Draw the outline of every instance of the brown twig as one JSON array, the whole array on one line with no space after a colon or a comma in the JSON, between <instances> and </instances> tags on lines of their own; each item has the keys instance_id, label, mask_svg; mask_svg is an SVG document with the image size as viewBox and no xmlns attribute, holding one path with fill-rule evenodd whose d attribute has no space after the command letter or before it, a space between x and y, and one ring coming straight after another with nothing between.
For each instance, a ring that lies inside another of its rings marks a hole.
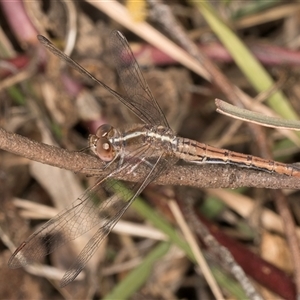
<instances>
[{"instance_id":1,"label":"brown twig","mask_svg":"<svg viewBox=\"0 0 300 300\"><path fill-rule=\"evenodd\" d=\"M214 257L215 261L217 261L229 272L237 279L243 288L248 298L254 300L262 299L255 287L247 277L243 270L237 263L232 255L228 249L220 245L219 243L210 232L208 229L196 214L193 205L192 201L187 201L187 203L180 203L181 206L194 230L202 240L207 248L209 254Z\"/></svg>"},{"instance_id":2,"label":"brown twig","mask_svg":"<svg viewBox=\"0 0 300 300\"><path fill-rule=\"evenodd\" d=\"M204 164L202 165L195 165L173 166L169 171L158 178L154 183L164 185L183 185L201 188L236 188L244 186L275 189L282 188L299 189L300 185L299 178L247 169L228 165L222 165ZM53 166L88 175L100 176L107 175L111 170L110 168L104 169L104 163L96 157L79 152L71 152L64 149L33 141L17 134L8 132L0 127L0 149L2 149L29 159ZM136 174L122 174L122 178L116 176L116 179L131 181L135 181L139 180L145 175L142 169Z\"/></svg>"}]
</instances>

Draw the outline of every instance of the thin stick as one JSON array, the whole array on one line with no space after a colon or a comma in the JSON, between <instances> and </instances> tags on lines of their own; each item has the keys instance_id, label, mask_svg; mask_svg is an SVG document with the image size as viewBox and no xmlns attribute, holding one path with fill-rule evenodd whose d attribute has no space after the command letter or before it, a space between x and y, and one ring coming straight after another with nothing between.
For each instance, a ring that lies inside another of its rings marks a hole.
<instances>
[{"instance_id":1,"label":"thin stick","mask_svg":"<svg viewBox=\"0 0 300 300\"><path fill-rule=\"evenodd\" d=\"M157 184L183 185L201 188L236 188L244 186L251 187L277 189L281 188L300 189L300 185L299 178L253 170L227 165L222 165L205 164L201 165L194 165L174 166L167 174L163 174L153 182ZM15 154L38 162L65 169L75 172L93 176L109 174L111 168L103 169L104 164L99 158L79 152L74 152L34 141L14 133L9 133L0 127L0 149L8 151ZM123 178L115 178L118 179L132 181L137 181L144 175L141 169L141 173L131 174L122 174Z\"/></svg>"},{"instance_id":2,"label":"thin stick","mask_svg":"<svg viewBox=\"0 0 300 300\"><path fill-rule=\"evenodd\" d=\"M199 266L216 299L225 299L215 279L212 274L210 269L194 237L181 212L175 200L168 200L168 204L173 214L183 233L185 238L190 246L192 251Z\"/></svg>"}]
</instances>

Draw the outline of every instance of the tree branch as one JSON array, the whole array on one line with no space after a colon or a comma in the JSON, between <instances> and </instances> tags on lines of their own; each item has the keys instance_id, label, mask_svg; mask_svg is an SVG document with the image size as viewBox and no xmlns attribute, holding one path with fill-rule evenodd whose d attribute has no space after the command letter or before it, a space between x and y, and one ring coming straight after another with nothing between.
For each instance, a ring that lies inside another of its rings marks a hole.
<instances>
[{"instance_id":1,"label":"tree branch","mask_svg":"<svg viewBox=\"0 0 300 300\"><path fill-rule=\"evenodd\" d=\"M213 164L193 165L188 164L180 166L176 165L169 170L154 181L155 184L166 185L183 185L201 188L226 188L251 187L275 189L285 188L296 189L300 189L300 179L293 177L232 166L231 165ZM105 164L97 157L79 152L71 152L67 150L34 141L14 133L9 133L0 127L0 148L7 151L38 162L65 169L78 173L95 176L106 175L113 171L114 165L110 168L104 169ZM145 174L142 168L138 173L133 176L132 174L123 174L115 179L131 181L141 180Z\"/></svg>"}]
</instances>

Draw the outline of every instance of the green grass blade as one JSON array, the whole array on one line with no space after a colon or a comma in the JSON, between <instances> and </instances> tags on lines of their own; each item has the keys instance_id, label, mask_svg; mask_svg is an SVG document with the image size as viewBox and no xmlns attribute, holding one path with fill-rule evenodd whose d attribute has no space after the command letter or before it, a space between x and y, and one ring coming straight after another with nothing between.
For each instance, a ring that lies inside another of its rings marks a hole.
<instances>
[{"instance_id":1,"label":"green grass blade","mask_svg":"<svg viewBox=\"0 0 300 300\"><path fill-rule=\"evenodd\" d=\"M207 1L189 1L199 9L202 14L211 28L229 51L242 72L256 90L259 93L268 90L274 83L272 78L256 58L251 53L240 39L236 35L221 19L216 13ZM281 116L287 119L298 119L298 116L283 93L278 91L267 99L269 106Z\"/></svg>"},{"instance_id":2,"label":"green grass blade","mask_svg":"<svg viewBox=\"0 0 300 300\"><path fill-rule=\"evenodd\" d=\"M170 247L170 243L165 242L161 242L145 257L140 265L129 273L116 287L112 292L105 296L104 300L113 299L127 299L129 298L144 285L151 273L154 265L156 261L163 257L168 251Z\"/></svg>"}]
</instances>

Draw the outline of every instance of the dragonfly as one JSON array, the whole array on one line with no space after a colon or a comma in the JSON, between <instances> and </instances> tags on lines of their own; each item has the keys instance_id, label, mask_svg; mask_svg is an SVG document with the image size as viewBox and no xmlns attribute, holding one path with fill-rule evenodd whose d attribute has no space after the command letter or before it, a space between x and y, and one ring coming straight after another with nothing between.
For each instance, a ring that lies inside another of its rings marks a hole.
<instances>
[{"instance_id":1,"label":"dragonfly","mask_svg":"<svg viewBox=\"0 0 300 300\"><path fill-rule=\"evenodd\" d=\"M83 269L100 245L134 200L149 183L168 170L180 160L195 164L212 163L221 163L273 173L277 173L300 178L300 170L291 165L264 159L254 156L217 148L189 139L176 136L170 127L165 116L150 90L126 39L120 31L113 31L110 36L110 43L113 60L113 64L117 70L125 91L125 96L118 93L96 78L76 62L57 48L45 37L38 35L38 39L47 49L81 73L89 78L107 90L118 99L141 120L142 124L120 128L115 128L108 124L101 125L94 134L90 135L88 141L91 152L105 163L105 167L115 166L109 175L100 175L93 187L89 188L68 208L64 210L43 225L18 247L12 255L8 263L10 268L18 268L37 261L56 250L64 244L75 239L91 229L96 228L95 234L89 241L64 275L60 283L62 288L74 280ZM144 178L128 184L125 190L120 182L113 179L134 172L138 173L143 169Z\"/></svg>"}]
</instances>

